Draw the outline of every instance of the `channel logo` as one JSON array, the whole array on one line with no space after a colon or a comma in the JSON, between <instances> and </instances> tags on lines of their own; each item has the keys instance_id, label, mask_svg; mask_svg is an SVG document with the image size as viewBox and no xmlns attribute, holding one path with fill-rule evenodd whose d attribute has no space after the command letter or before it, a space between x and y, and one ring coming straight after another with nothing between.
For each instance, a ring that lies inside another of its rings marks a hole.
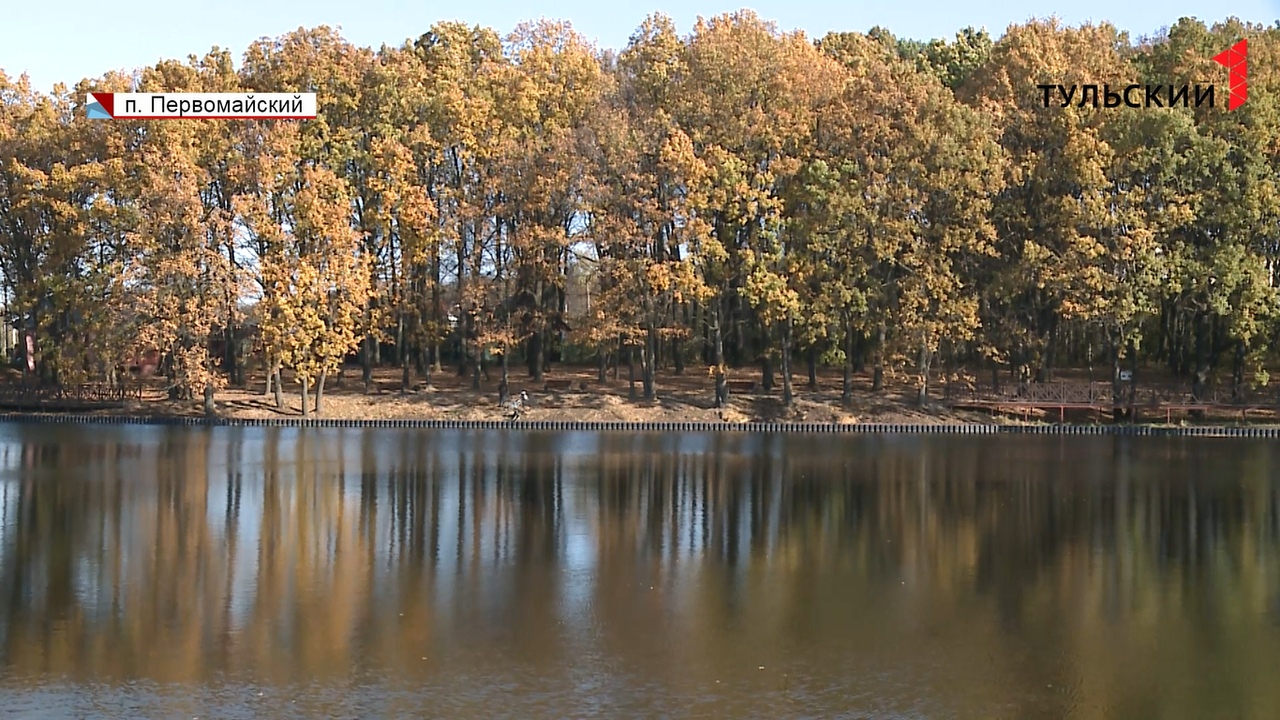
<instances>
[{"instance_id":1,"label":"channel logo","mask_svg":"<svg viewBox=\"0 0 1280 720\"><path fill-rule=\"evenodd\" d=\"M1228 110L1233 111L1245 103L1247 99L1247 39L1242 39L1229 49L1218 54L1212 59L1229 69L1229 89Z\"/></svg>"}]
</instances>

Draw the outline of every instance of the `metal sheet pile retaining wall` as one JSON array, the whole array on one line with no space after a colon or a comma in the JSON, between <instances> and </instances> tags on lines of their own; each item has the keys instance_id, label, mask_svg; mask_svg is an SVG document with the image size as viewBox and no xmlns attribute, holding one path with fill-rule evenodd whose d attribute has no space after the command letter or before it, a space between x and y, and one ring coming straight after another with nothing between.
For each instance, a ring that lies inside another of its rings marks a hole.
<instances>
[{"instance_id":1,"label":"metal sheet pile retaining wall","mask_svg":"<svg viewBox=\"0 0 1280 720\"><path fill-rule=\"evenodd\" d=\"M463 429L494 429L556 431L653 432L723 432L873 434L1025 434L1226 437L1280 438L1280 426L1189 426L1183 427L1136 425L1068 425L926 424L866 423L843 424L825 423L633 422L537 421L406 419L347 420L327 418L221 418L157 416L119 416L76 414L0 413L0 422L26 423L260 427Z\"/></svg>"}]
</instances>

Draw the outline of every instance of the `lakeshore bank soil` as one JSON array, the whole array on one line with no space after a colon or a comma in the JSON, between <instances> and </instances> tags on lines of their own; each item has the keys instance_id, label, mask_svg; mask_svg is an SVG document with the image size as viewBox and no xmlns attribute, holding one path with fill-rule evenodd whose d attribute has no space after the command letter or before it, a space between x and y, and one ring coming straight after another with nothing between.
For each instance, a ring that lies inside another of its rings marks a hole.
<instances>
[{"instance_id":1,"label":"lakeshore bank soil","mask_svg":"<svg viewBox=\"0 0 1280 720\"><path fill-rule=\"evenodd\" d=\"M520 368L508 375L511 396L526 391L531 399L521 414L521 420L600 422L757 422L955 424L1015 424L1027 421L1058 422L1058 411L1013 417L972 410L951 409L941 398L941 387L928 407L918 406L916 389L907 378L887 378L884 390L873 391L870 374L854 375L852 404L841 404L841 375L837 372L820 372L813 387L806 375L793 376L793 406L783 406L780 375L771 391L759 389L760 373L738 373L733 378L755 380L756 390L732 392L726 407L715 408L713 379L695 369L683 374L661 373L656 380L656 399L644 401L642 383L634 382L635 400L624 368L616 377L611 371L602 383L595 368L560 368L536 382ZM498 420L507 416L498 402L499 371L493 368L475 391L470 377L460 377L454 368L432 373L429 381L416 376L405 390L399 368L376 368L368 386L362 381L360 368L348 368L341 378L330 379L325 388L320 412L311 416L340 420L417 419L468 421ZM257 373L242 387L224 388L215 394L216 412L220 417L245 419L302 418L299 385L286 377L282 407L277 407L274 395L265 394L265 378ZM167 400L163 378L152 379L140 402L94 414L153 416L202 416L203 402ZM1109 422L1108 418L1091 411L1075 411L1068 422ZM1201 421L1240 421L1239 414L1210 415ZM1273 416L1249 419L1269 425L1278 422ZM546 381L561 387L548 390Z\"/></svg>"}]
</instances>

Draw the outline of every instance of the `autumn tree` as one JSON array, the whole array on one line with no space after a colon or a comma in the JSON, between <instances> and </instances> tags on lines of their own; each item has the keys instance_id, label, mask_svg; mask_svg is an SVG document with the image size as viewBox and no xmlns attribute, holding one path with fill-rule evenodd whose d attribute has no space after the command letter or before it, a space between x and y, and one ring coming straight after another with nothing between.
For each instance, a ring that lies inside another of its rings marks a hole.
<instances>
[{"instance_id":1,"label":"autumn tree","mask_svg":"<svg viewBox=\"0 0 1280 720\"><path fill-rule=\"evenodd\" d=\"M816 139L817 154L807 172L815 190L800 195L817 210L807 216L817 236L812 250L828 265L835 259L853 286L831 283L821 306L834 309L842 317L845 332L871 335L875 367L874 387L879 388L886 367L915 366L919 400L926 402L932 361L944 346L955 348L971 341L979 326L977 289L969 282L982 258L994 255L994 233L988 218L990 199L1000 185L998 174L1001 151L985 118L958 103L936 77L917 72L913 66L889 53L872 37L857 43L845 36L839 57L849 71L841 98L827 106L825 122ZM871 112L874 107L901 107L895 118ZM853 343L846 340L846 352L851 353ZM849 395L846 369L845 400Z\"/></svg>"},{"instance_id":2,"label":"autumn tree","mask_svg":"<svg viewBox=\"0 0 1280 720\"><path fill-rule=\"evenodd\" d=\"M707 167L701 187L690 188L694 207L711 231L700 243L698 266L702 282L716 291L718 297L709 314L714 367L723 368L725 324L729 324L733 360L742 361L750 337L759 337L755 356L761 358L765 388L772 387L774 351L789 352L789 341L775 346L777 335L787 335L785 317L795 314L787 292L776 293L783 224L782 179L797 169L796 154L810 128L811 87L806 87L808 64L820 60L802 34L783 34L749 10L699 21L687 43L687 71L675 90L675 116L688 134L697 158ZM723 402L723 382L718 383L717 401ZM761 332L749 334L752 325Z\"/></svg>"},{"instance_id":3,"label":"autumn tree","mask_svg":"<svg viewBox=\"0 0 1280 720\"><path fill-rule=\"evenodd\" d=\"M595 261L598 298L590 327L593 332L609 329L596 338L602 354L609 340L619 340L632 360L639 349L643 398L653 400L658 349L666 340L679 356L678 342L688 336L688 326L680 322L681 310L691 303L707 299L710 295L699 276L692 256L707 228L689 202L688 185L697 182L702 167L686 134L677 126L668 110L673 90L670 81L684 72L680 43L668 18L656 14L645 21L617 61L610 103L601 107L592 124L592 158L586 200Z\"/></svg>"},{"instance_id":4,"label":"autumn tree","mask_svg":"<svg viewBox=\"0 0 1280 720\"><path fill-rule=\"evenodd\" d=\"M1169 118L1139 139L1150 159L1146 164L1152 216L1158 218L1157 237L1165 266L1158 326L1164 352L1174 370L1191 378L1193 391L1198 397L1208 389L1213 372L1223 364L1230 368L1234 394L1242 393L1246 372L1267 380L1262 364L1274 342L1279 300L1275 272L1280 224L1280 200L1274 170L1277 153L1277 74L1267 59L1276 57L1280 32L1233 21L1209 29L1197 21L1184 20L1171 27L1163 41L1146 48L1135 58L1135 65L1149 78L1160 77L1195 85L1221 76L1226 71L1211 60L1214 55L1245 37L1251 44L1251 98L1244 106L1229 114L1207 108L1167 108L1161 115Z\"/></svg>"},{"instance_id":5,"label":"autumn tree","mask_svg":"<svg viewBox=\"0 0 1280 720\"><path fill-rule=\"evenodd\" d=\"M1091 304L1101 291L1105 276L1096 262L1103 252L1099 237L1111 223L1106 202L1111 151L1101 133L1111 111L1080 103L1081 97L1051 97L1047 108L1037 95L1041 84L1071 88L1104 83L1123 88L1133 77L1133 71L1116 49L1124 41L1114 27L1105 24L1066 28L1053 19L1011 27L959 95L994 119L1002 145L1009 154L1005 189L995 200L991 217L998 230L1001 268L992 272L984 301L988 328L1011 327L1014 337L988 337L989 344L1005 348L1014 355L1008 360L1035 367L1038 380L1050 378L1061 337L1068 324L1090 322ZM999 322L1006 313L1013 323Z\"/></svg>"},{"instance_id":6,"label":"autumn tree","mask_svg":"<svg viewBox=\"0 0 1280 720\"><path fill-rule=\"evenodd\" d=\"M137 228L132 237L131 279L138 284L139 341L162 352L171 382L170 397L186 400L202 392L206 413L213 413L214 392L230 377L239 378L235 367L240 360L230 331L238 324L245 277L236 254L237 225L234 210L236 160L230 129L226 121L177 120L137 124L143 139L137 151L129 156L132 171L141 181ZM228 53L215 51L202 59L192 58L189 64L165 61L143 73L141 90L153 92L231 92L239 85ZM220 358L212 354L211 340L221 332L228 353ZM218 368L226 360L233 366L225 376Z\"/></svg>"},{"instance_id":7,"label":"autumn tree","mask_svg":"<svg viewBox=\"0 0 1280 720\"><path fill-rule=\"evenodd\" d=\"M270 350L285 368L291 369L301 385L302 414L308 417L312 407L309 392L312 381L316 381L315 412L321 412L326 377L336 372L344 358L359 346L371 283L369 262L357 232L351 227L343 210L351 204L350 190L343 181L327 169L304 165L294 181L293 195L288 200L291 213L285 231L280 234L276 252L264 259L263 281L274 290L264 299L263 332L274 343Z\"/></svg>"},{"instance_id":8,"label":"autumn tree","mask_svg":"<svg viewBox=\"0 0 1280 720\"><path fill-rule=\"evenodd\" d=\"M480 388L485 339L479 335L488 329L477 324L486 287L484 255L492 250L497 231L504 163L512 135L500 113L511 70L500 36L491 29L441 22L412 43L412 54L420 61L425 135L413 145L416 165L436 209L440 246L431 259L433 322L437 340L449 329L455 333L458 374L470 374L473 388ZM450 329L444 290L450 285L457 327ZM510 304L504 304L500 316L504 326L510 325ZM503 333L501 349L518 340ZM508 352L502 352L504 378ZM439 347L437 343L435 361L439 363Z\"/></svg>"},{"instance_id":9,"label":"autumn tree","mask_svg":"<svg viewBox=\"0 0 1280 720\"><path fill-rule=\"evenodd\" d=\"M349 352L358 351L367 388L379 363L395 362L404 392L451 360L477 390L500 361L499 400L507 399L510 364L523 362L536 382L559 355L596 353L602 379L610 356L630 365L634 395L655 398L660 370L700 356L724 405L730 367L756 366L768 390L780 364L782 402L794 401L793 354L806 354L811 388L823 363L843 367L843 401L853 403L854 375L868 365L874 390L907 373L925 403L935 374L987 363L996 382L1003 371L1050 381L1057 366L1105 364L1118 395L1123 364L1164 363L1201 398L1222 379L1241 401L1251 386L1266 385L1280 350L1280 198L1274 168L1280 160L1279 29L1230 20L1211 26L1185 18L1153 37L1134 40L1107 24L1070 27L1052 18L1011 26L999 40L970 27L946 39L899 38L885 27L808 39L744 11L701 20L683 37L662 14L647 18L620 52L595 47L564 21L531 21L508 33L444 21L398 46L358 47L331 27L303 28L252 44L239 67L223 49L36 93L25 79L0 74L0 279L28 381L56 384L119 379L119 371L144 345L159 347L173 397L186 399L243 381L255 358L282 408L282 370L301 380L308 414ZM96 121L83 116L85 92L316 92L319 117L299 123L243 120ZM1090 94L1105 86L1208 87L1219 89L1216 104L1107 108ZM1245 106L1224 113L1226 71L1212 58L1241 40L1249 42L1250 94ZM579 291L583 309L568 316Z\"/></svg>"}]
</instances>

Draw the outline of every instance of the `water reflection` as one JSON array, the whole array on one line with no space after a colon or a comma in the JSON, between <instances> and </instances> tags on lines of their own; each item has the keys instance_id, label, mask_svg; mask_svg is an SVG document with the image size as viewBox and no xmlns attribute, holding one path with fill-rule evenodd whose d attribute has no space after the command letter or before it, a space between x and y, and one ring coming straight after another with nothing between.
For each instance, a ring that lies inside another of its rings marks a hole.
<instances>
[{"instance_id":1,"label":"water reflection","mask_svg":"<svg viewBox=\"0 0 1280 720\"><path fill-rule=\"evenodd\" d=\"M958 717L1277 717L1280 705L1271 670L1280 659L1280 454L1274 441L1076 437L848 437L548 434L292 429L6 426L0 433L0 705L62 714L267 716L424 714L445 717L635 715Z\"/></svg>"}]
</instances>

